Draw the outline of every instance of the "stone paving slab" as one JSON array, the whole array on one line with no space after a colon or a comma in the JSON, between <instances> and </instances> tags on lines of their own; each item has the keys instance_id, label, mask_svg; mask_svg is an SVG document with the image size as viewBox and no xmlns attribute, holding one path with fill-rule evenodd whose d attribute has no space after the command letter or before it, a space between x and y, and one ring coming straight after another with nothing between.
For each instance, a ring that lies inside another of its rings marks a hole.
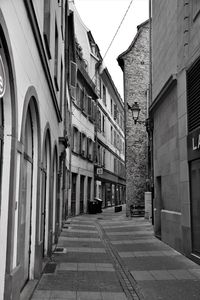
<instances>
[{"instance_id":1,"label":"stone paving slab","mask_svg":"<svg viewBox=\"0 0 200 300\"><path fill-rule=\"evenodd\" d=\"M59 239L59 242L58 247L66 247L67 249L71 247L88 248L104 248L104 246L100 240L98 241L84 241L74 240L76 241L72 240L70 241L63 239Z\"/></svg>"},{"instance_id":2,"label":"stone paving slab","mask_svg":"<svg viewBox=\"0 0 200 300\"><path fill-rule=\"evenodd\" d=\"M125 300L127 299L124 293L100 292L96 292L80 291L76 292L72 291L37 291L34 295L33 300L64 300L62 299L69 300Z\"/></svg>"},{"instance_id":3,"label":"stone paving slab","mask_svg":"<svg viewBox=\"0 0 200 300\"><path fill-rule=\"evenodd\" d=\"M140 271L147 270L145 271L154 270L182 269L186 269L187 267L185 264L177 260L177 256L158 256L152 257L154 256L150 257L133 257L123 258L124 263L128 266L131 271L136 271L142 270Z\"/></svg>"},{"instance_id":4,"label":"stone paving slab","mask_svg":"<svg viewBox=\"0 0 200 300\"><path fill-rule=\"evenodd\" d=\"M96 253L106 253L105 249L104 248L100 248L84 247L67 247L67 252L81 252Z\"/></svg>"},{"instance_id":5,"label":"stone paving slab","mask_svg":"<svg viewBox=\"0 0 200 300\"><path fill-rule=\"evenodd\" d=\"M180 255L180 254L172 250L165 251L159 250L161 251L136 251L132 252L128 251L124 252L119 252L119 255L124 258L135 257L152 257L173 256Z\"/></svg>"},{"instance_id":6,"label":"stone paving slab","mask_svg":"<svg viewBox=\"0 0 200 300\"><path fill-rule=\"evenodd\" d=\"M94 234L92 233L96 234L98 233L97 230L89 229L90 230L86 229L74 229L74 227L71 227L67 229L64 228L62 231L63 233L67 232L65 233L82 233L80 234L84 233L89 234Z\"/></svg>"},{"instance_id":7,"label":"stone paving slab","mask_svg":"<svg viewBox=\"0 0 200 300\"><path fill-rule=\"evenodd\" d=\"M126 236L129 235L127 236L131 235L136 236L151 235L152 237L152 232L147 230L142 230L140 231L121 231L111 232L107 232L107 235L110 236Z\"/></svg>"},{"instance_id":8,"label":"stone paving slab","mask_svg":"<svg viewBox=\"0 0 200 300\"><path fill-rule=\"evenodd\" d=\"M129 234L127 233L131 234L135 234L137 233L139 234L145 232L153 234L151 233L153 233L152 228L147 227L149 226L143 227L142 228L139 226L128 226L130 227L122 226L117 226L110 228L106 229L106 231L108 235L113 234L117 233L116 234L118 235L124 233ZM104 225L103 228L105 229ZM118 233L120 234L117 234Z\"/></svg>"},{"instance_id":9,"label":"stone paving slab","mask_svg":"<svg viewBox=\"0 0 200 300\"><path fill-rule=\"evenodd\" d=\"M69 224L68 227L70 228L71 227L76 228L80 228L84 229L82 228L86 229L86 227L89 231L90 230L92 229L92 230L96 229L96 226L93 224L88 224L90 225L82 223L81 224L77 223L73 223L73 222Z\"/></svg>"},{"instance_id":10,"label":"stone paving slab","mask_svg":"<svg viewBox=\"0 0 200 300\"><path fill-rule=\"evenodd\" d=\"M53 290L68 291L72 290L79 291L93 291L114 292L123 292L122 288L119 284L119 282L115 272L101 271L96 272L90 271L91 272L79 270L77 271L69 271L59 272L55 274L44 274L38 286L37 290Z\"/></svg>"},{"instance_id":11,"label":"stone paving slab","mask_svg":"<svg viewBox=\"0 0 200 300\"><path fill-rule=\"evenodd\" d=\"M105 230L106 228L106 231L111 231L116 229L117 228L121 229L120 228L129 230L140 230L141 226L141 224L126 223L124 222L122 223L121 221L120 226L118 222L116 224L110 223L110 225L105 224L101 222L100 222L102 225ZM148 230L152 230L152 228L149 228L149 222L147 223L142 225L143 229L146 227ZM130 229L129 228L130 226Z\"/></svg>"},{"instance_id":12,"label":"stone paving slab","mask_svg":"<svg viewBox=\"0 0 200 300\"><path fill-rule=\"evenodd\" d=\"M140 282L140 285L144 295L144 299L147 300L156 300L160 299L165 300L172 300L170 299L177 300L199 300L200 298L200 283L199 281L191 280L184 280L176 281L178 280L171 281L173 280L169 280L167 281L146 281Z\"/></svg>"},{"instance_id":13,"label":"stone paving slab","mask_svg":"<svg viewBox=\"0 0 200 300\"><path fill-rule=\"evenodd\" d=\"M157 251L155 250L162 251L170 251L168 246L164 244L154 243L155 242L143 243L138 242L136 243L131 243L133 241L130 241L130 243L126 243L121 242L120 245L118 242L117 244L112 242L112 244L116 246L117 251L121 252L125 251L126 252L147 251ZM171 251L172 253L172 250Z\"/></svg>"},{"instance_id":14,"label":"stone paving slab","mask_svg":"<svg viewBox=\"0 0 200 300\"><path fill-rule=\"evenodd\" d=\"M59 238L59 242L62 241L69 242L73 241L82 242L101 242L101 241L99 237L92 238L94 237L78 237L74 236L70 237L66 236L60 236Z\"/></svg>"},{"instance_id":15,"label":"stone paving slab","mask_svg":"<svg viewBox=\"0 0 200 300\"><path fill-rule=\"evenodd\" d=\"M54 258L55 262L75 262L79 263L80 262L99 263L110 263L111 261L111 259L109 255L105 253L82 253L70 252L65 255L63 254L56 254Z\"/></svg>"},{"instance_id":16,"label":"stone paving slab","mask_svg":"<svg viewBox=\"0 0 200 300\"><path fill-rule=\"evenodd\" d=\"M84 238L94 238L99 234L96 232L89 232L91 231L83 232L74 232L70 231L72 232L65 230L67 231L62 231L61 236L62 237L69 237Z\"/></svg>"},{"instance_id":17,"label":"stone paving slab","mask_svg":"<svg viewBox=\"0 0 200 300\"><path fill-rule=\"evenodd\" d=\"M144 244L149 244L149 243L157 246L159 244L164 244L162 243L157 239L153 238L149 238L148 240L148 238L144 239L140 238L142 239L138 239L134 240L135 239L129 240L131 239L127 240L118 240L112 241L112 244L115 245L130 245L134 247L136 247L135 244L142 244L142 245L138 247L143 247L146 245ZM166 247L166 245L163 245L163 247ZM147 246L148 248L148 245Z\"/></svg>"},{"instance_id":18,"label":"stone paving slab","mask_svg":"<svg viewBox=\"0 0 200 300\"><path fill-rule=\"evenodd\" d=\"M111 272L115 271L112 264L110 263L73 263L59 263L56 268L56 272L65 271L104 271Z\"/></svg>"}]
</instances>

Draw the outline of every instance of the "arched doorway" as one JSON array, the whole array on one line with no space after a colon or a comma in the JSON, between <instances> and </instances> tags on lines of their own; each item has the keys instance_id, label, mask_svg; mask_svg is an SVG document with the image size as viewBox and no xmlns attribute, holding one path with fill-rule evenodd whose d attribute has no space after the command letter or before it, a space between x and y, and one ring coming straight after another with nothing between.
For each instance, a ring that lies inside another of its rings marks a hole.
<instances>
[{"instance_id":1,"label":"arched doorway","mask_svg":"<svg viewBox=\"0 0 200 300\"><path fill-rule=\"evenodd\" d=\"M17 259L20 263L21 268L20 287L22 290L27 281L34 278L35 258L35 254L36 234L38 225L37 218L37 204L39 184L38 185L39 147L39 120L35 97L31 96L28 100L28 98L31 93L31 88L27 93L24 106L22 126L21 141L24 146L24 148L21 165L20 180L19 214L18 223L18 244Z\"/></svg>"},{"instance_id":2,"label":"arched doorway","mask_svg":"<svg viewBox=\"0 0 200 300\"><path fill-rule=\"evenodd\" d=\"M25 284L29 278L30 266L31 241L31 227L32 205L32 189L33 167L33 124L30 109L29 107L28 109L25 127L24 156L24 162L22 178L21 208L22 212L21 217L21 237L22 241L21 248L21 264L23 271L23 284Z\"/></svg>"},{"instance_id":3,"label":"arched doorway","mask_svg":"<svg viewBox=\"0 0 200 300\"><path fill-rule=\"evenodd\" d=\"M50 225L49 221L50 209L50 175L51 155L51 150L50 133L48 128L46 132L44 140L43 149L43 158L42 179L42 214L41 229L43 245L43 257L47 256L48 255L49 247L49 242L50 244L52 238L50 235Z\"/></svg>"},{"instance_id":4,"label":"arched doorway","mask_svg":"<svg viewBox=\"0 0 200 300\"><path fill-rule=\"evenodd\" d=\"M53 161L53 181L52 186L53 190L52 194L53 196L53 200L52 217L53 215L52 222L52 230L53 234L52 241L53 245L56 244L57 244L58 240L59 220L58 215L59 207L58 188L58 160L57 149L56 146L54 150Z\"/></svg>"}]
</instances>

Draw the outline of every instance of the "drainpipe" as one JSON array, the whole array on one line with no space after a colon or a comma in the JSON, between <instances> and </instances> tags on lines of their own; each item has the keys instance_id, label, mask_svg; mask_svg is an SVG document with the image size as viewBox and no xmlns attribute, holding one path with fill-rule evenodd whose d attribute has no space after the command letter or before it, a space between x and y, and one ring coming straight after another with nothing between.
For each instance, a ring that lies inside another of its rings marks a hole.
<instances>
[{"instance_id":1,"label":"drainpipe","mask_svg":"<svg viewBox=\"0 0 200 300\"><path fill-rule=\"evenodd\" d=\"M149 107L148 109L149 129L148 136L149 140L150 152L150 168L149 172L151 189L151 193L152 201L151 199L152 209L152 224L154 224L154 172L153 153L153 121L151 116L149 116ZM149 105L153 104L152 103L152 0L149 0Z\"/></svg>"}]
</instances>

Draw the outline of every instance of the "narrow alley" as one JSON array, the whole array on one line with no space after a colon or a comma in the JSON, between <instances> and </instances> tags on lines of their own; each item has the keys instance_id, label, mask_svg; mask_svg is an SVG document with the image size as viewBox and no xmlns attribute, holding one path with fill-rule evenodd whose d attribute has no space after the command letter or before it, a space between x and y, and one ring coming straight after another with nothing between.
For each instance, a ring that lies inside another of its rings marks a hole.
<instances>
[{"instance_id":1,"label":"narrow alley","mask_svg":"<svg viewBox=\"0 0 200 300\"><path fill-rule=\"evenodd\" d=\"M32 300L62 299L73 300L110 300L143 299L153 300L160 299L172 299L176 300L181 299L199 299L200 291L200 266L196 264L156 238L154 237L152 227L149 221L142 217L128 218L125 215L125 205L122 212L115 213L113 207L103 210L103 214L85 215L79 216L68 219L63 229L57 246L51 261L46 266L43 274L32 297Z\"/></svg>"}]
</instances>

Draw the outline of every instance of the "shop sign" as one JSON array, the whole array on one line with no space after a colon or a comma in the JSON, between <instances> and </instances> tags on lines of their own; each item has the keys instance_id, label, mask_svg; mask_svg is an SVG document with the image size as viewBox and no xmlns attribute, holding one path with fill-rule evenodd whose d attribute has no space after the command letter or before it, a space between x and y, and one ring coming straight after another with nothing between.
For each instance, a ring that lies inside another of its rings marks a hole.
<instances>
[{"instance_id":1,"label":"shop sign","mask_svg":"<svg viewBox=\"0 0 200 300\"><path fill-rule=\"evenodd\" d=\"M102 175L103 173L103 168L97 168L97 175Z\"/></svg>"},{"instance_id":2,"label":"shop sign","mask_svg":"<svg viewBox=\"0 0 200 300\"><path fill-rule=\"evenodd\" d=\"M1 55L0 56L0 98L2 98L4 96L6 88L6 79L4 66L3 61Z\"/></svg>"},{"instance_id":3,"label":"shop sign","mask_svg":"<svg viewBox=\"0 0 200 300\"><path fill-rule=\"evenodd\" d=\"M188 135L188 142L187 140L188 148L188 159L191 160L195 159L200 158L200 129L195 130L195 131Z\"/></svg>"}]
</instances>

